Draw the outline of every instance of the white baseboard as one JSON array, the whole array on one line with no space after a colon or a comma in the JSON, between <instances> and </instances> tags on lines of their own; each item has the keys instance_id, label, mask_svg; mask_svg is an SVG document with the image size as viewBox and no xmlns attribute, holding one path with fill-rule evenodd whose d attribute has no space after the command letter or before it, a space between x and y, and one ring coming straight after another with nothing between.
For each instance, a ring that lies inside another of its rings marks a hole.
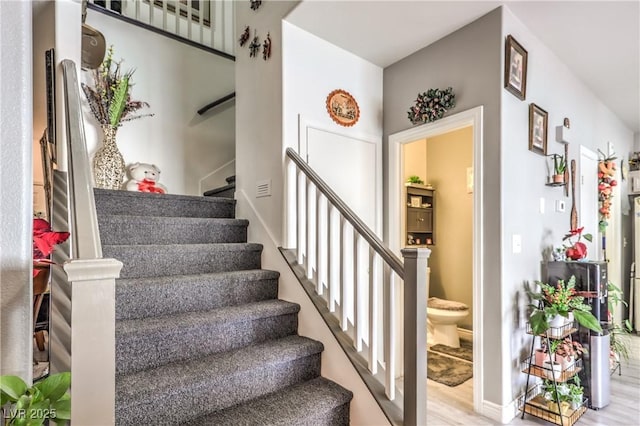
<instances>
[{"instance_id":1,"label":"white baseboard","mask_svg":"<svg viewBox=\"0 0 640 426\"><path fill-rule=\"evenodd\" d=\"M482 415L489 418L502 424L507 424L511 422L518 414L517 405L515 400L511 402L505 406L502 406L489 401L484 400L482 403Z\"/></svg>"}]
</instances>

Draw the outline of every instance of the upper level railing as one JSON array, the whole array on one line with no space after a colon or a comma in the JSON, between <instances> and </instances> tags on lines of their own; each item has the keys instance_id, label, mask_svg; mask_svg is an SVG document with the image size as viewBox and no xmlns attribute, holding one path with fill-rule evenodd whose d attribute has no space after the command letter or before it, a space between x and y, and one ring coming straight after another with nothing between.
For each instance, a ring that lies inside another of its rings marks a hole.
<instances>
[{"instance_id":1,"label":"upper level railing","mask_svg":"<svg viewBox=\"0 0 640 426\"><path fill-rule=\"evenodd\" d=\"M406 425L426 425L426 352L427 260L431 250L425 248L402 250L404 264L361 220L293 149L287 148L287 193L294 197L288 201L291 207L295 206L295 213L287 217L287 229L296 229L295 244L297 263L305 268L306 277L315 282L317 294L326 300L328 309L337 316L342 329L352 340L354 350L366 360L369 375L378 376L378 367L384 371L384 393L390 402L396 400L396 389L401 378L404 383L401 389L403 402L401 421ZM392 422L396 420L386 413Z\"/></svg>"},{"instance_id":2,"label":"upper level railing","mask_svg":"<svg viewBox=\"0 0 640 426\"><path fill-rule=\"evenodd\" d=\"M53 171L53 196L52 221L56 229L68 229L71 234L71 242L60 246L54 253L55 266L53 270L51 288L50 339L51 373L71 371L71 423L81 425L106 425L115 423L115 280L119 276L122 263L114 259L103 259L93 192L88 153L86 146L76 66L71 60L62 60L62 66L64 84L67 172L57 170Z\"/></svg>"},{"instance_id":3,"label":"upper level railing","mask_svg":"<svg viewBox=\"0 0 640 426\"><path fill-rule=\"evenodd\" d=\"M88 7L97 10L106 11L125 20L144 27L151 31L160 32L198 47L206 47L214 53L233 59L235 52L235 26L234 11L236 1L219 0L88 0Z\"/></svg>"}]
</instances>

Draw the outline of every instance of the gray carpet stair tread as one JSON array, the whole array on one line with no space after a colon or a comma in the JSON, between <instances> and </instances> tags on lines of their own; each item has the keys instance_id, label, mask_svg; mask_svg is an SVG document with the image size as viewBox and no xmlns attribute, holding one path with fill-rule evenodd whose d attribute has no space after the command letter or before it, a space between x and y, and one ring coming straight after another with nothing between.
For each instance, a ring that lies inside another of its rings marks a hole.
<instances>
[{"instance_id":1,"label":"gray carpet stair tread","mask_svg":"<svg viewBox=\"0 0 640 426\"><path fill-rule=\"evenodd\" d=\"M116 377L116 425L160 424L173 424L199 417L205 412L218 411L319 376L320 372L320 354L324 348L320 342L295 335L221 353Z\"/></svg>"},{"instance_id":2,"label":"gray carpet stair tread","mask_svg":"<svg viewBox=\"0 0 640 426\"><path fill-rule=\"evenodd\" d=\"M190 328L198 328L211 323L237 322L245 320L249 321L274 316L299 312L300 308L298 304L276 299L237 306L231 306L203 312L193 312L170 316L116 321L116 334L120 339L132 334L161 332L168 333L183 333ZM171 323L171 330L167 330L167 323Z\"/></svg>"},{"instance_id":3,"label":"gray carpet stair tread","mask_svg":"<svg viewBox=\"0 0 640 426\"><path fill-rule=\"evenodd\" d=\"M315 426L326 425L345 425L349 424L348 413L348 406L345 406L347 417L342 419L331 416L332 412L349 403L353 397L352 392L333 382L322 377L314 379L295 385L278 392L250 401L238 406L233 407L190 421L184 425L196 426L233 425L269 425L278 426L301 425Z\"/></svg>"},{"instance_id":4,"label":"gray carpet stair tread","mask_svg":"<svg viewBox=\"0 0 640 426\"><path fill-rule=\"evenodd\" d=\"M219 272L237 270L260 269L262 245L253 243L220 243L218 244L182 244L160 245L103 245L103 254L104 258L116 258L124 263L120 277L125 278L177 275Z\"/></svg>"},{"instance_id":5,"label":"gray carpet stair tread","mask_svg":"<svg viewBox=\"0 0 640 426\"><path fill-rule=\"evenodd\" d=\"M277 298L279 272L259 269L251 270L220 272L204 274L133 278L116 280L116 319L132 319L156 316L170 315L178 313L204 311L222 307L242 304Z\"/></svg>"},{"instance_id":6,"label":"gray carpet stair tread","mask_svg":"<svg viewBox=\"0 0 640 426\"><path fill-rule=\"evenodd\" d=\"M155 216L186 217L208 217L231 218L235 216L235 200L227 198L165 194L146 193L117 190L110 190L94 188L94 197L98 214L131 214Z\"/></svg>"},{"instance_id":7,"label":"gray carpet stair tread","mask_svg":"<svg viewBox=\"0 0 640 426\"><path fill-rule=\"evenodd\" d=\"M107 245L136 244L176 244L199 243L227 243L246 242L248 220L225 218L177 218L157 216L123 215L99 215L98 220L102 244Z\"/></svg>"},{"instance_id":8,"label":"gray carpet stair tread","mask_svg":"<svg viewBox=\"0 0 640 426\"><path fill-rule=\"evenodd\" d=\"M226 307L205 312L195 312L163 317L116 321L116 373L121 374L156 367L169 363L236 349L271 339L277 339L297 333L297 314L301 307L297 304L279 300L270 300L243 305Z\"/></svg>"}]
</instances>

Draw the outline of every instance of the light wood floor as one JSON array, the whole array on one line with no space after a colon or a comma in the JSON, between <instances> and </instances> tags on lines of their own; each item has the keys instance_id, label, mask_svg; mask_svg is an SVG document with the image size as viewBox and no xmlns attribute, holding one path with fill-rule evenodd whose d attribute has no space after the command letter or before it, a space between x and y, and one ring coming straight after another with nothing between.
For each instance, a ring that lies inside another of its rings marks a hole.
<instances>
[{"instance_id":1,"label":"light wood floor","mask_svg":"<svg viewBox=\"0 0 640 426\"><path fill-rule=\"evenodd\" d=\"M605 426L640 426L640 336L630 336L631 350L631 359L622 363L622 377L616 372L611 381L611 404L597 411L589 409L576 424L588 426L600 425ZM429 426L442 425L499 425L494 421L473 412L473 379L453 388L428 380L427 393L427 415ZM513 425L549 425L549 423L526 414L523 420L519 415L508 424Z\"/></svg>"}]
</instances>

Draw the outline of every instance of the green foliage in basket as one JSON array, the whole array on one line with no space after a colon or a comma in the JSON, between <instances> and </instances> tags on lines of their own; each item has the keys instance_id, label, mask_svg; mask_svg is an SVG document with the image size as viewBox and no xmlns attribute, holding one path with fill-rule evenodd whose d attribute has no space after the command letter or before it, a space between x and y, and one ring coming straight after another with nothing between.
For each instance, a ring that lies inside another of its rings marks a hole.
<instances>
[{"instance_id":1,"label":"green foliage in basket","mask_svg":"<svg viewBox=\"0 0 640 426\"><path fill-rule=\"evenodd\" d=\"M543 282L535 281L541 287L541 292L534 292L527 289L528 294L535 303L530 304L532 311L530 318L531 327L534 334L543 334L549 329L551 319L558 314L567 319L571 311L580 325L597 332L601 333L602 329L597 319L591 312L591 307L584 303L584 297L577 295L575 289L575 275L566 282L560 279L555 287Z\"/></svg>"}]
</instances>

